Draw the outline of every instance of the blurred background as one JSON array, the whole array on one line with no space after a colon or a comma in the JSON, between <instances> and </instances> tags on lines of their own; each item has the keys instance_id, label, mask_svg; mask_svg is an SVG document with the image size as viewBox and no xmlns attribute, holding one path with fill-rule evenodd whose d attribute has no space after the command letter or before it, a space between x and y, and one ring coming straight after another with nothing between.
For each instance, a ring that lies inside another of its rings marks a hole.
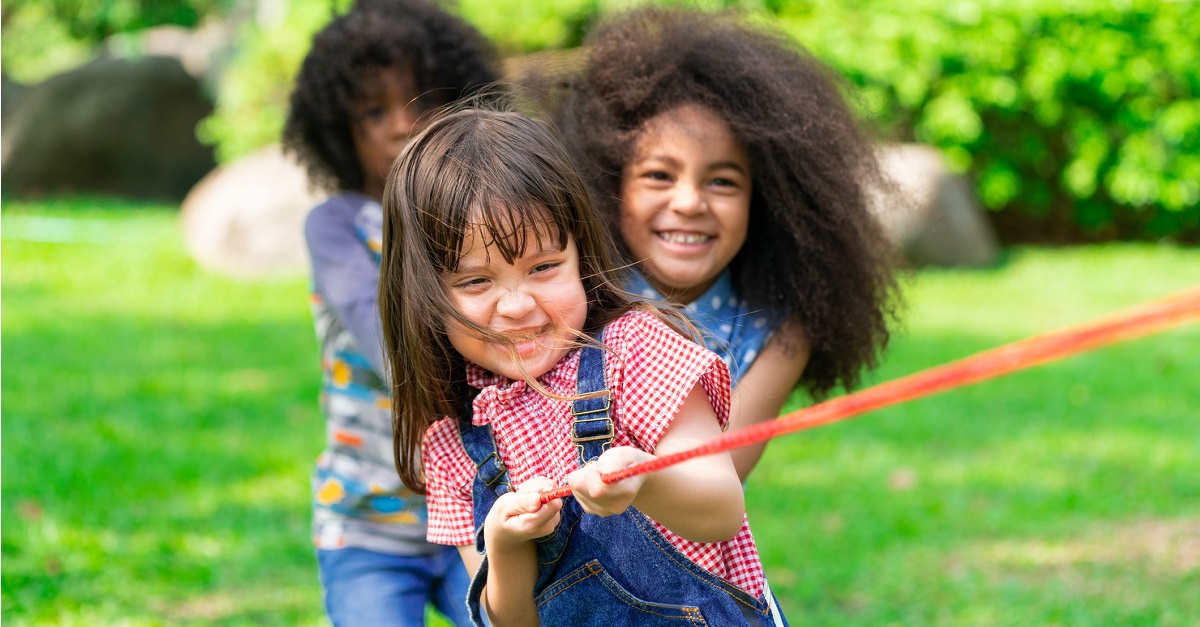
<instances>
[{"instance_id":1,"label":"blurred background","mask_svg":"<svg viewBox=\"0 0 1200 627\"><path fill-rule=\"evenodd\" d=\"M324 438L300 224L322 191L309 189L299 168L277 149L292 81L312 37L349 0L2 0L3 327L3 620L15 624L321 624L323 619L308 533L308 474ZM877 212L907 264L904 320L872 384L1059 326L1081 322L1200 282L1200 2L1140 0L732 0L694 3L707 8L736 7L789 33L846 79L847 95L872 133L903 198L880 197ZM1200 618L1200 333L1186 328L775 442L749 485L748 502L769 576L793 624L1190 625ZM513 82L548 64L568 71L590 26L634 0L461 0L449 6L496 42ZM788 410L811 403L797 393Z\"/></svg>"}]
</instances>

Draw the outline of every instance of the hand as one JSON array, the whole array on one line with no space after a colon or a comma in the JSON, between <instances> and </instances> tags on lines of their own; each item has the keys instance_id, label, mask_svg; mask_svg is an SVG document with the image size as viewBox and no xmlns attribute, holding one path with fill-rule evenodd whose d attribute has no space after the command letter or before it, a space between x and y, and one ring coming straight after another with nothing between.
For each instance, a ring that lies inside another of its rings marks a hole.
<instances>
[{"instance_id":1,"label":"hand","mask_svg":"<svg viewBox=\"0 0 1200 627\"><path fill-rule=\"evenodd\" d=\"M603 483L601 475L617 471L636 464L655 459L654 455L633 447L625 446L612 448L605 452L594 461L568 475L567 481L580 504L586 512L602 516L609 516L622 513L632 504L640 491L646 479L646 475L639 475L610 484Z\"/></svg>"},{"instance_id":2,"label":"hand","mask_svg":"<svg viewBox=\"0 0 1200 627\"><path fill-rule=\"evenodd\" d=\"M559 521L562 502L557 499L542 505L540 498L540 492L554 488L555 484L547 478L535 477L521 485L516 492L510 492L500 496L485 519L485 541L489 549L504 550L552 533Z\"/></svg>"}]
</instances>

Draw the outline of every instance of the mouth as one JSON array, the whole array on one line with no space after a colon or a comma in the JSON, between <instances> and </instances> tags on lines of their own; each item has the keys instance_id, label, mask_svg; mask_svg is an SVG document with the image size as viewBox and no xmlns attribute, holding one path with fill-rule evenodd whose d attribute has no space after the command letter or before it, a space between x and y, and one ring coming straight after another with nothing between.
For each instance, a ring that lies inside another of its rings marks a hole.
<instances>
[{"instance_id":1,"label":"mouth","mask_svg":"<svg viewBox=\"0 0 1200 627\"><path fill-rule=\"evenodd\" d=\"M499 345L503 350L507 351L509 347L519 355L526 355L535 352L545 344L547 337L550 333L550 324L542 327L518 330L507 331L503 334L509 342L507 346Z\"/></svg>"},{"instance_id":2,"label":"mouth","mask_svg":"<svg viewBox=\"0 0 1200 627\"><path fill-rule=\"evenodd\" d=\"M699 245L707 243L715 238L714 236L702 233L683 231L658 231L655 234L659 239L667 243L685 245Z\"/></svg>"}]
</instances>

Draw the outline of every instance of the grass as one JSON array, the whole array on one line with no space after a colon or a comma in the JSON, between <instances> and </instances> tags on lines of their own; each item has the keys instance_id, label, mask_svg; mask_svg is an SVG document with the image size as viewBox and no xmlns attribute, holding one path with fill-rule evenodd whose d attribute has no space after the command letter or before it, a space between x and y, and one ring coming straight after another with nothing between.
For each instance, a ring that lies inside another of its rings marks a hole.
<instances>
[{"instance_id":1,"label":"grass","mask_svg":"<svg viewBox=\"0 0 1200 627\"><path fill-rule=\"evenodd\" d=\"M79 199L3 206L3 501L3 619L6 624L323 624L308 531L308 474L324 437L316 405L319 380L304 277L249 283L214 276L195 266L184 250L173 208ZM748 508L772 585L793 625L1188 625L1200 612L1200 397L1200 329L1193 325L774 441L750 483ZM887 380L1045 330L1080 322L1193 285L1200 276L1200 250L1132 245L1063 249L1016 249L1000 268L984 271L921 271L909 281L905 323L871 382Z\"/></svg>"}]
</instances>

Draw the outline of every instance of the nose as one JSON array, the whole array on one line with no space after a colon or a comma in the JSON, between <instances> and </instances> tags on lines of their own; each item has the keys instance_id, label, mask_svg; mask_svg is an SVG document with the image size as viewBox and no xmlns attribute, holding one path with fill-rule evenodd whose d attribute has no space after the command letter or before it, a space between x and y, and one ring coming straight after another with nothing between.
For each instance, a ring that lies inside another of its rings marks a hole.
<instances>
[{"instance_id":1,"label":"nose","mask_svg":"<svg viewBox=\"0 0 1200 627\"><path fill-rule=\"evenodd\" d=\"M502 293L496 305L496 313L506 318L517 320L523 318L531 312L536 304L533 297L520 287L514 287L506 290Z\"/></svg>"},{"instance_id":2,"label":"nose","mask_svg":"<svg viewBox=\"0 0 1200 627\"><path fill-rule=\"evenodd\" d=\"M674 189L670 202L668 206L669 210L680 215L693 216L703 213L707 209L706 201L701 190L696 186L690 183L680 182Z\"/></svg>"}]
</instances>

